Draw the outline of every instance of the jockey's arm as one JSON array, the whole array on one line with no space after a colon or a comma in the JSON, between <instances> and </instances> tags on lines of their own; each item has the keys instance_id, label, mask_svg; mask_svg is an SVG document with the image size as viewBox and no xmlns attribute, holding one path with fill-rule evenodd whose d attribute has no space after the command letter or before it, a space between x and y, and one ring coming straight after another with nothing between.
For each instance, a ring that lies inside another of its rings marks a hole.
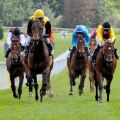
<instances>
[{"instance_id":1,"label":"jockey's arm","mask_svg":"<svg viewBox=\"0 0 120 120\"><path fill-rule=\"evenodd\" d=\"M25 38L24 34L22 34L24 33L20 34L20 40L21 46L25 46L26 39Z\"/></svg>"},{"instance_id":2,"label":"jockey's arm","mask_svg":"<svg viewBox=\"0 0 120 120\"><path fill-rule=\"evenodd\" d=\"M12 33L13 32L9 31L7 39L7 43L9 46L10 48L11 44L11 41Z\"/></svg>"},{"instance_id":3,"label":"jockey's arm","mask_svg":"<svg viewBox=\"0 0 120 120\"><path fill-rule=\"evenodd\" d=\"M114 43L116 38L115 37L115 33L112 27L110 30L110 39L112 43Z\"/></svg>"},{"instance_id":4,"label":"jockey's arm","mask_svg":"<svg viewBox=\"0 0 120 120\"><path fill-rule=\"evenodd\" d=\"M51 33L51 24L48 20L45 25L45 33L44 37L49 38Z\"/></svg>"},{"instance_id":5,"label":"jockey's arm","mask_svg":"<svg viewBox=\"0 0 120 120\"><path fill-rule=\"evenodd\" d=\"M85 35L85 43L86 47L88 47L90 43L90 39L88 34L86 32L84 33Z\"/></svg>"},{"instance_id":6,"label":"jockey's arm","mask_svg":"<svg viewBox=\"0 0 120 120\"><path fill-rule=\"evenodd\" d=\"M100 42L104 42L103 36L102 25L99 25L97 29L97 37Z\"/></svg>"},{"instance_id":7,"label":"jockey's arm","mask_svg":"<svg viewBox=\"0 0 120 120\"><path fill-rule=\"evenodd\" d=\"M77 43L77 39L75 31L72 36L72 46L76 47Z\"/></svg>"},{"instance_id":8,"label":"jockey's arm","mask_svg":"<svg viewBox=\"0 0 120 120\"><path fill-rule=\"evenodd\" d=\"M102 25L99 25L97 29L97 31L96 40L99 45L99 46L103 46L104 44L104 40L102 36L103 36L102 33L103 33L102 29Z\"/></svg>"}]
</instances>

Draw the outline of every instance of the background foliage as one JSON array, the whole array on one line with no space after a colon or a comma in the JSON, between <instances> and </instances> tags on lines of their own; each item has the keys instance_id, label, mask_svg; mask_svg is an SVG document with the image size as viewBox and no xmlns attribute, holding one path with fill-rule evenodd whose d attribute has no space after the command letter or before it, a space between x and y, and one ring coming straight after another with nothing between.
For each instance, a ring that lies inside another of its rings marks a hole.
<instances>
[{"instance_id":1,"label":"background foliage","mask_svg":"<svg viewBox=\"0 0 120 120\"><path fill-rule=\"evenodd\" d=\"M45 11L45 15L49 17L53 26L63 27L68 23L65 23L63 22L66 16L66 14L64 17L64 5L65 1L61 0L8 0L2 0L4 1L0 1L0 23L3 23L4 26L26 26L27 22L29 18L33 13L35 9L40 8L44 10ZM119 14L120 6L120 0L93 0L94 4L94 8L93 9L95 12L95 21L91 20L88 16L88 22L85 23L91 27L95 27L97 24L107 20L111 21L114 26L116 27L120 27L119 23L120 19L120 12ZM80 5L81 9L81 11L85 12L87 10L82 10L86 8L83 6L90 6L90 3L86 0L87 2L81 6ZM73 12L75 8L73 8L72 7L70 17L74 16L74 14L78 14ZM71 1L71 6L73 3L73 1ZM86 15L87 14L82 13L82 15ZM68 4L69 4L70 1L68 0ZM74 24L77 24L77 21L75 21L76 23ZM71 25L73 21L71 21Z\"/></svg>"}]
</instances>

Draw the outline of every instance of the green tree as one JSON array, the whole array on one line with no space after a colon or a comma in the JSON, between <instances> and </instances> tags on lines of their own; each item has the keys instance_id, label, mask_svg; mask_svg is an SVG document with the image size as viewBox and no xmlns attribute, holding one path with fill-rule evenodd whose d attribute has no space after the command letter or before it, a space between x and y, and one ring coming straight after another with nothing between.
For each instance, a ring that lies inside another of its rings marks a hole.
<instances>
[{"instance_id":1,"label":"green tree","mask_svg":"<svg viewBox=\"0 0 120 120\"><path fill-rule=\"evenodd\" d=\"M33 0L21 0L23 1L19 0L11 0L7 1L9 0L4 0L3 9L3 17L4 25L11 26L20 26L25 22L23 21L27 20L27 17L30 16L32 9L32 3L31 1Z\"/></svg>"},{"instance_id":2,"label":"green tree","mask_svg":"<svg viewBox=\"0 0 120 120\"><path fill-rule=\"evenodd\" d=\"M97 26L98 24L103 22L106 21L110 20L110 16L112 12L112 10L110 9L108 4L106 0L95 0L95 4L96 8L95 10L96 14L96 18L95 22Z\"/></svg>"},{"instance_id":3,"label":"green tree","mask_svg":"<svg viewBox=\"0 0 120 120\"><path fill-rule=\"evenodd\" d=\"M41 8L41 4L44 4L42 5L46 4L46 1L49 5L50 9L51 9L54 11L55 15L55 17L56 17L63 14L63 0L33 0L34 5L34 9L36 9Z\"/></svg>"}]
</instances>

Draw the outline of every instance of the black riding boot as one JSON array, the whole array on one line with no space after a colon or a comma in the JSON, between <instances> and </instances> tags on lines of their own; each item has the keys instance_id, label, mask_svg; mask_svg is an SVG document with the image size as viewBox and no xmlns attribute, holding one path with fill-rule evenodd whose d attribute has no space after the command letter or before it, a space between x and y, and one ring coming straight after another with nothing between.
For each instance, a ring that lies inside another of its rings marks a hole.
<instances>
[{"instance_id":1,"label":"black riding boot","mask_svg":"<svg viewBox=\"0 0 120 120\"><path fill-rule=\"evenodd\" d=\"M95 64L96 62L96 58L98 53L101 48L99 45L98 45L94 52L93 57L92 55L92 60Z\"/></svg>"},{"instance_id":2,"label":"black riding boot","mask_svg":"<svg viewBox=\"0 0 120 120\"><path fill-rule=\"evenodd\" d=\"M114 54L117 60L118 58L119 60L119 54L117 53L117 49L114 49Z\"/></svg>"},{"instance_id":3,"label":"black riding boot","mask_svg":"<svg viewBox=\"0 0 120 120\"><path fill-rule=\"evenodd\" d=\"M50 56L53 55L53 48L52 44L47 41L47 40L46 38L45 42L48 48L49 54Z\"/></svg>"},{"instance_id":4,"label":"black riding boot","mask_svg":"<svg viewBox=\"0 0 120 120\"><path fill-rule=\"evenodd\" d=\"M8 56L11 51L11 49L9 47L8 50L6 52L5 57L8 58Z\"/></svg>"},{"instance_id":5,"label":"black riding boot","mask_svg":"<svg viewBox=\"0 0 120 120\"><path fill-rule=\"evenodd\" d=\"M70 53L70 60L72 56L76 49L77 48L73 46L73 47Z\"/></svg>"}]
</instances>

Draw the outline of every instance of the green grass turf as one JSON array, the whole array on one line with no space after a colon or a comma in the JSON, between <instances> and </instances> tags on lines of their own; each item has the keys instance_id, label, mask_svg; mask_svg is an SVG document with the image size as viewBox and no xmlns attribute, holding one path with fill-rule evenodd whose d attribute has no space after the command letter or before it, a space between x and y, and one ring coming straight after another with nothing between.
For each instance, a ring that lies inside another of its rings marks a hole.
<instances>
[{"instance_id":1,"label":"green grass turf","mask_svg":"<svg viewBox=\"0 0 120 120\"><path fill-rule=\"evenodd\" d=\"M52 77L51 80L51 84L54 91L56 95L52 98L45 96L42 103L40 101L36 102L33 94L33 98L28 96L28 91L27 87L24 86L21 100L15 99L12 97L12 93L10 89L6 90L1 90L0 93L0 120L11 120L9 119L18 120L22 120L20 119L27 120L77 120L119 120L120 118L120 97L119 93L120 89L120 82L119 80L120 76L119 72L120 66L120 62L118 62L117 68L115 73L114 76L111 87L110 102L106 102L106 93L107 92L103 91L103 103L99 103L95 101L95 93L91 94L89 91L89 84L88 75L85 82L84 92L85 93L81 96L78 95L78 91L79 79L75 80L77 81L77 85L73 88L73 96L69 96L69 87L68 72L66 68L64 71L57 75ZM40 90L41 83L39 83L39 88Z\"/></svg>"}]
</instances>

